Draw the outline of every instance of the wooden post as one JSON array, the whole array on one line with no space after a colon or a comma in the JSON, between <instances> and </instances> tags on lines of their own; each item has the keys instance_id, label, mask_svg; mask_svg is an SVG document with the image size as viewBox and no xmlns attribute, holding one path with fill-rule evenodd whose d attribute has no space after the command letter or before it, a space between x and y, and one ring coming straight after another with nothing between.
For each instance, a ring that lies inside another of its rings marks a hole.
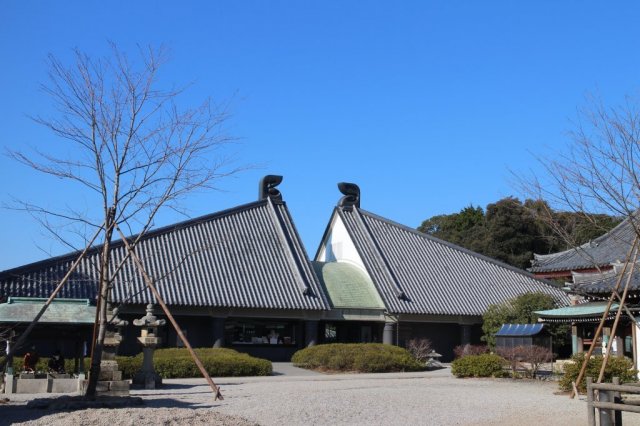
<instances>
[{"instance_id":1,"label":"wooden post","mask_svg":"<svg viewBox=\"0 0 640 426\"><path fill-rule=\"evenodd\" d=\"M638 258L638 247L636 245L633 257L633 261L631 265L631 269L628 273L628 275L620 302L613 325L610 332L609 340L607 344L606 352L602 363L597 382L601 383L603 379L606 366L608 362L610 355L613 343L616 337L618 323L628 294L629 287L633 274L636 262ZM625 272L623 272L622 277Z\"/></svg>"},{"instance_id":2,"label":"wooden post","mask_svg":"<svg viewBox=\"0 0 640 426\"><path fill-rule=\"evenodd\" d=\"M612 410L600 408L599 413L600 426L613 426L613 422L614 418L612 414ZM607 390L599 390L599 402L609 403L613 402L612 393L614 392Z\"/></svg>"},{"instance_id":3,"label":"wooden post","mask_svg":"<svg viewBox=\"0 0 640 426\"><path fill-rule=\"evenodd\" d=\"M64 285L68 280L79 264L91 247L93 243L103 229L104 224L98 230L83 251L75 261L57 286L51 294L43 306L24 332L20 336L14 345L10 349L4 358L0 363L0 370L3 369L7 361L13 357L16 350L22 346L33 329L39 320L53 301Z\"/></svg>"},{"instance_id":4,"label":"wooden post","mask_svg":"<svg viewBox=\"0 0 640 426\"><path fill-rule=\"evenodd\" d=\"M218 386L216 386L196 354L169 310L161 296L153 284L153 279L147 274L141 261L133 249L117 224L116 227L127 249L148 286L171 323L180 339L188 350L196 365L210 386L214 394L214 400L218 399L223 400L222 395Z\"/></svg>"},{"instance_id":5,"label":"wooden post","mask_svg":"<svg viewBox=\"0 0 640 426\"><path fill-rule=\"evenodd\" d=\"M592 383L593 381L591 377L586 377L587 389L587 398L588 420L588 426L596 426L595 415L595 409L593 405L594 399L594 391L592 387Z\"/></svg>"},{"instance_id":6,"label":"wooden post","mask_svg":"<svg viewBox=\"0 0 640 426\"><path fill-rule=\"evenodd\" d=\"M621 426L622 424L622 411L620 410L614 410L613 415L614 413L614 424L617 426ZM617 404L618 404L622 403L621 392L617 391L616 392L612 392L613 402ZM620 385L620 381L619 377L613 377L612 379L612 383L619 386Z\"/></svg>"}]
</instances>

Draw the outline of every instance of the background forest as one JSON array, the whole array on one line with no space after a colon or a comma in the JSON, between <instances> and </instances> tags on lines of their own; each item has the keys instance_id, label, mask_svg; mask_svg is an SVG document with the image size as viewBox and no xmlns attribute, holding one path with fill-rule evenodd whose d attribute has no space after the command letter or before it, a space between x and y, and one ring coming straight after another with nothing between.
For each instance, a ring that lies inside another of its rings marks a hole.
<instances>
[{"instance_id":1,"label":"background forest","mask_svg":"<svg viewBox=\"0 0 640 426\"><path fill-rule=\"evenodd\" d=\"M420 231L522 269L530 268L533 254L547 254L565 250L597 238L620 223L621 218L604 214L586 214L578 212L564 212L554 211L543 201L527 200L523 202L513 197L508 197L487 205L486 209L470 205L457 213L434 216L426 220L417 228Z\"/></svg>"}]
</instances>

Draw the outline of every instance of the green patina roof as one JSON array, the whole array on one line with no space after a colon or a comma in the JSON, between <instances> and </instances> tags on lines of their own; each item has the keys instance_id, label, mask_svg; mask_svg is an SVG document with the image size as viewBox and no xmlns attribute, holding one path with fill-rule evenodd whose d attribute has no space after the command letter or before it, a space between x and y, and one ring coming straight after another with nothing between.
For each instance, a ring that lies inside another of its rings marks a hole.
<instances>
[{"instance_id":1,"label":"green patina roof","mask_svg":"<svg viewBox=\"0 0 640 426\"><path fill-rule=\"evenodd\" d=\"M572 318L579 317L602 316L606 308L607 302L594 302L564 307L550 310L538 311L534 312L542 318ZM612 304L610 311L613 312L618 309L619 304Z\"/></svg>"},{"instance_id":2,"label":"green patina roof","mask_svg":"<svg viewBox=\"0 0 640 426\"><path fill-rule=\"evenodd\" d=\"M323 281L334 307L339 308L374 309L383 309L384 305L373 283L366 273L355 266L347 263L337 262L313 262L316 271L319 277Z\"/></svg>"},{"instance_id":3,"label":"green patina roof","mask_svg":"<svg viewBox=\"0 0 640 426\"><path fill-rule=\"evenodd\" d=\"M95 321L95 316L96 310L95 306L91 306L88 299L54 299L38 322L39 323L93 324ZM43 298L10 297L7 302L0 304L0 322L9 323L30 323L36 316L47 300Z\"/></svg>"}]
</instances>

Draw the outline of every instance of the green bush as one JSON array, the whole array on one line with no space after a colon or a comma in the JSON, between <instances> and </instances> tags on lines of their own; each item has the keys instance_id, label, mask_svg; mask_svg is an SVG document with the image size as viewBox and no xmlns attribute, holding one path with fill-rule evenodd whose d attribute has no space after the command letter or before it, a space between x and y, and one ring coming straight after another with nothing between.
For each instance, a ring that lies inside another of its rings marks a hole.
<instances>
[{"instance_id":1,"label":"green bush","mask_svg":"<svg viewBox=\"0 0 640 426\"><path fill-rule=\"evenodd\" d=\"M632 382L637 382L637 370L633 370L633 364L632 360L623 357L611 356L608 360L603 379L604 382L611 382L613 377L619 377L621 383ZM559 383L560 388L565 391L572 391L572 383L577 380L578 375L585 358L585 353L579 353L572 356L572 362L564 364L564 374ZM599 355L590 357L584 376L579 384L577 384L579 391L586 392L586 377L592 377L594 382L597 380L604 357Z\"/></svg>"},{"instance_id":2,"label":"green bush","mask_svg":"<svg viewBox=\"0 0 640 426\"><path fill-rule=\"evenodd\" d=\"M201 348L194 349L209 375L216 377L241 376L266 376L272 374L272 365L270 361L253 357L227 348ZM176 378L201 377L200 371L195 364L186 348L169 348L167 349L159 349L154 352L154 365L157 373L164 378ZM131 379L142 367L143 357L142 353L132 357L120 356L115 358L122 373L124 379ZM48 372L47 366L49 358L40 358L36 365L36 371ZM14 357L14 371L18 372L23 370L23 357ZM65 359L66 372L74 373L74 359ZM90 365L90 358L84 358L84 371L88 373Z\"/></svg>"},{"instance_id":3,"label":"green bush","mask_svg":"<svg viewBox=\"0 0 640 426\"><path fill-rule=\"evenodd\" d=\"M123 379L131 379L137 372L141 370L143 361L143 354L141 353L135 356L117 356L116 359L119 368L122 373Z\"/></svg>"},{"instance_id":4,"label":"green bush","mask_svg":"<svg viewBox=\"0 0 640 426\"><path fill-rule=\"evenodd\" d=\"M270 361L258 358L226 348L200 348L195 351L208 374L215 377L244 376L266 376L272 374L272 365ZM186 348L167 348L154 351L154 366L157 373L164 378L176 378L201 377L201 373ZM134 357L117 357L118 364L123 373L123 378L131 378L141 369L143 356L140 354Z\"/></svg>"},{"instance_id":5,"label":"green bush","mask_svg":"<svg viewBox=\"0 0 640 426\"><path fill-rule=\"evenodd\" d=\"M376 372L419 371L425 369L424 365L418 362L406 349L391 345L373 343L361 344L344 344L337 343L318 345L300 350L293 355L292 361L295 366L308 369L315 369L327 371Z\"/></svg>"},{"instance_id":6,"label":"green bush","mask_svg":"<svg viewBox=\"0 0 640 426\"><path fill-rule=\"evenodd\" d=\"M464 356L453 361L451 368L452 374L458 377L503 377L503 366L506 361L501 357L495 354L490 354L485 354Z\"/></svg>"}]
</instances>

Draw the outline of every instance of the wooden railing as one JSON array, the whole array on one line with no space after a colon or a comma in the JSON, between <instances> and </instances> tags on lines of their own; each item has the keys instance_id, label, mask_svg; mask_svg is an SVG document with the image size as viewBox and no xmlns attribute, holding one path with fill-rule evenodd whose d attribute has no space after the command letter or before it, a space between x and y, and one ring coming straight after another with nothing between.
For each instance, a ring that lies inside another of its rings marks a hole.
<instances>
[{"instance_id":1,"label":"wooden railing","mask_svg":"<svg viewBox=\"0 0 640 426\"><path fill-rule=\"evenodd\" d=\"M630 384L620 385L618 377L613 377L613 383L593 383L592 377L587 377L587 395L588 417L588 426L596 426L596 409L599 413L599 426L622 426L622 412L625 411L629 412L640 413L640 406L623 403L620 393L640 394L640 385L636 384Z\"/></svg>"}]
</instances>

